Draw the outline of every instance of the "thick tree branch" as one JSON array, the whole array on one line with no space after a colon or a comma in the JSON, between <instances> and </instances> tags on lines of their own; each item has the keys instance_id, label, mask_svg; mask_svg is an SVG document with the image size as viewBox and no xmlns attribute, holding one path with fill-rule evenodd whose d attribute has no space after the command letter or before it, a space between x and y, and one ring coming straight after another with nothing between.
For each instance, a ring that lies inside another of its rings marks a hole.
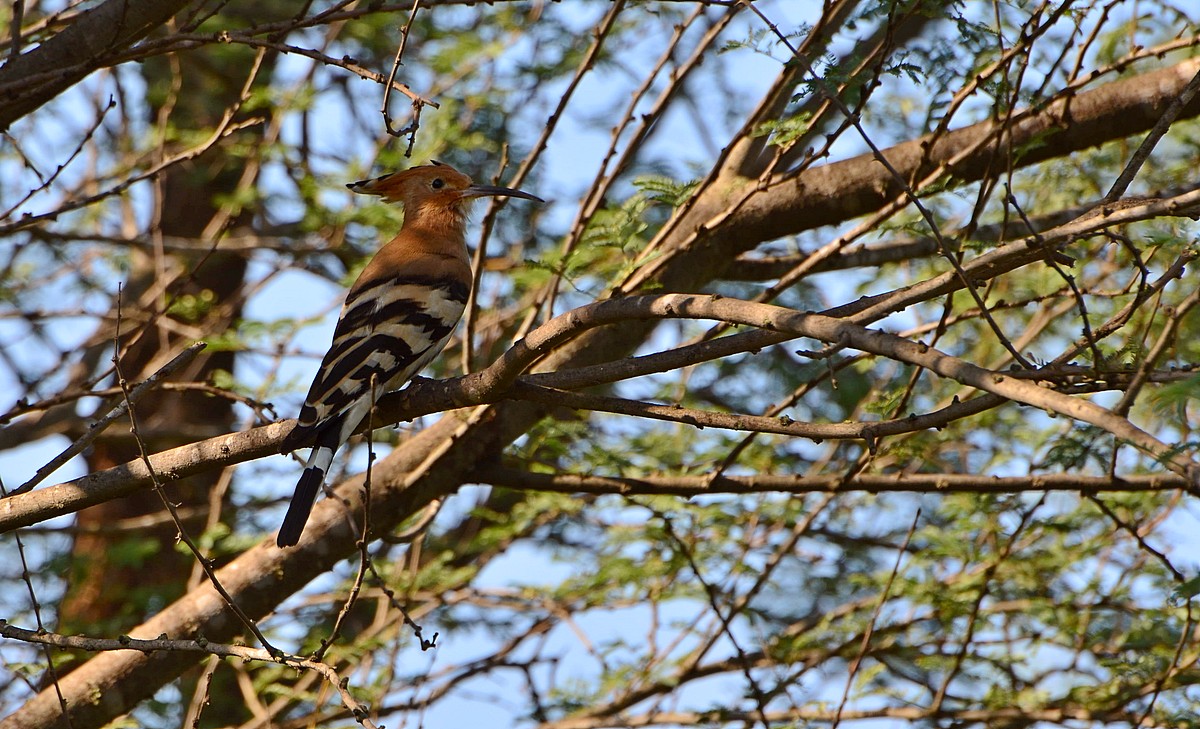
<instances>
[{"instance_id":1,"label":"thick tree branch","mask_svg":"<svg viewBox=\"0 0 1200 729\"><path fill-rule=\"evenodd\" d=\"M373 729L375 725L369 720L370 710L349 692L346 682L333 666L318 659L308 659L301 656L275 654L263 649L246 646L216 643L205 640L138 639L127 636L111 639L72 635L64 635L21 628L0 619L0 636L29 643L66 649L89 651L138 651L144 654L164 652L196 653L259 662L275 663L313 671L321 675L333 690L339 693L345 706L364 726Z\"/></svg>"},{"instance_id":2,"label":"thick tree branch","mask_svg":"<svg viewBox=\"0 0 1200 729\"><path fill-rule=\"evenodd\" d=\"M702 191L696 203L664 229L666 237L652 247L693 247L705 266L678 266L676 256L665 256L647 265L620 288L630 292L653 282L670 290L695 290L702 280L721 275L725 266L759 243L844 221L872 212L902 195L901 182L879 164L874 155L866 154L846 160L812 168L770 182L762 190L757 179L726 180L721 187ZM995 122L982 122L932 138L918 138L881 151L904 180L918 179L943 166L957 183L977 181L986 173L998 146L1022 150L1012 164L1023 167L1149 130L1200 71L1200 57L1163 69L1135 76L1054 101L1045 108L1019 115L1018 121L998 135ZM1181 110L1178 119L1193 118L1200 113L1200 96Z\"/></svg>"},{"instance_id":3,"label":"thick tree branch","mask_svg":"<svg viewBox=\"0 0 1200 729\"><path fill-rule=\"evenodd\" d=\"M451 408L484 405L527 394L548 409L555 404L518 384L518 377L541 358L583 337L585 331L623 322L669 318L709 319L761 328L789 338L807 337L919 366L996 396L1093 424L1153 455L1190 479L1196 476L1192 462L1127 420L1085 400L1042 387L1023 374L995 373L916 342L832 317L720 297L672 294L655 297L633 297L593 303L555 318L519 342L490 367L478 373L448 381L419 383L412 388L419 400L409 391L389 397L380 406L380 421L389 423ZM139 460L71 482L0 500L0 533L150 487L151 471ZM149 462L165 481L271 454L293 424L290 420L154 454ZM767 426L769 419L755 420L760 429L812 438L861 437L870 440L887 435L944 425L950 420L976 413L984 404L969 402L951 407L954 417L936 413L884 423L818 426ZM542 387L554 379L542 374L531 379ZM715 415L711 426L721 427L730 416Z\"/></svg>"},{"instance_id":4,"label":"thick tree branch","mask_svg":"<svg viewBox=\"0 0 1200 729\"><path fill-rule=\"evenodd\" d=\"M1063 491L1087 493L1160 491L1189 488L1184 477L1172 474L1117 476L1096 476L1063 473L1008 477L952 473L930 474L924 473L860 474L847 478L839 474L818 476L761 474L750 476L671 476L615 477L578 474L550 474L486 465L471 473L472 481L519 490L533 490L568 493L639 495L674 495L688 497L706 494L778 492L792 494L863 491L871 493L1001 493Z\"/></svg>"},{"instance_id":5,"label":"thick tree branch","mask_svg":"<svg viewBox=\"0 0 1200 729\"><path fill-rule=\"evenodd\" d=\"M27 52L12 58L0 68L0 131L7 130L12 123L33 111L105 64L106 57L125 48L144 37L190 4L190 0L109 0L78 15L66 28Z\"/></svg>"}]
</instances>

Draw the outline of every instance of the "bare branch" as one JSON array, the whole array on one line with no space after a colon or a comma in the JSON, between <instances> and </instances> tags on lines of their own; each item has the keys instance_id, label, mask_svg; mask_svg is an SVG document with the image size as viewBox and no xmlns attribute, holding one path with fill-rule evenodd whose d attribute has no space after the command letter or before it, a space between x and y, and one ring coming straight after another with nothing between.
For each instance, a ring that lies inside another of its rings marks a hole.
<instances>
[{"instance_id":1,"label":"bare branch","mask_svg":"<svg viewBox=\"0 0 1200 729\"><path fill-rule=\"evenodd\" d=\"M6 496L20 494L31 490L47 476L76 455L81 452L113 422L124 415L130 406L135 403L144 395L161 384L164 380L185 364L189 362L207 346L204 342L197 342L190 346L145 380L130 389L120 403L102 417L90 424L86 433L75 441L67 448L44 465L27 481L18 488L10 492Z\"/></svg>"},{"instance_id":2,"label":"bare branch","mask_svg":"<svg viewBox=\"0 0 1200 729\"><path fill-rule=\"evenodd\" d=\"M0 69L0 97L4 102L0 107L0 131L7 130L13 122L28 114L76 83L97 68L105 65L107 58L139 40L190 4L190 0L107 0L102 4L81 13L64 29L25 53L11 57ZM44 74L45 81L30 87L22 87L26 78L36 74Z\"/></svg>"},{"instance_id":3,"label":"bare branch","mask_svg":"<svg viewBox=\"0 0 1200 729\"><path fill-rule=\"evenodd\" d=\"M1169 491L1190 488L1186 478L1173 474L1111 476L1059 473L1011 477L950 473L858 474L848 479L840 475L786 475L716 476L602 476L586 474L548 474L488 465L477 469L471 473L472 481L519 490L524 489L565 493L692 496L723 493L746 494L773 492L795 494L862 491L872 493L971 493L992 494L1055 491L1083 493Z\"/></svg>"}]
</instances>

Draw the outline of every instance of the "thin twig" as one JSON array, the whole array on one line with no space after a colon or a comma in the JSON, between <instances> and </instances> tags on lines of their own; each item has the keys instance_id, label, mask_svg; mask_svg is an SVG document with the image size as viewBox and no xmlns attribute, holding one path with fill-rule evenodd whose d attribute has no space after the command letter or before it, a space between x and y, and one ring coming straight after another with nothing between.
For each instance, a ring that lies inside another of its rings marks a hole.
<instances>
[{"instance_id":1,"label":"thin twig","mask_svg":"<svg viewBox=\"0 0 1200 729\"><path fill-rule=\"evenodd\" d=\"M22 569L21 576L29 594L32 609L39 633L44 633L46 629L42 619L41 608L32 580L32 576L23 542L18 531L14 536ZM42 646L46 661L46 669L56 694L64 721L70 729L71 722L66 700L60 685L58 673L48 646ZM0 476L0 497L7 494ZM0 619L0 626L4 621Z\"/></svg>"},{"instance_id":2,"label":"thin twig","mask_svg":"<svg viewBox=\"0 0 1200 729\"><path fill-rule=\"evenodd\" d=\"M1046 503L1047 495L1043 493L1038 501L1022 513L1018 523L996 557L987 564L979 578L979 589L972 604L967 619L966 632L954 657L953 664L944 676L942 682L929 707L932 712L941 711L951 685L967 657L970 645L974 638L983 604L991 589L991 582L999 568L1011 555L1017 545L1018 539L1029 524L1034 514Z\"/></svg>"},{"instance_id":3,"label":"thin twig","mask_svg":"<svg viewBox=\"0 0 1200 729\"><path fill-rule=\"evenodd\" d=\"M10 42L9 57L10 61L17 58L20 54L22 45L22 34L24 18L24 0L13 0L12 5L12 16L10 20Z\"/></svg>"},{"instance_id":4,"label":"thin twig","mask_svg":"<svg viewBox=\"0 0 1200 729\"><path fill-rule=\"evenodd\" d=\"M125 414L133 404L181 367L189 362L207 346L205 342L199 341L189 346L151 376L128 391L122 390L123 399L104 416L90 424L87 431L64 450L40 468L35 475L5 497L29 491L70 459L84 450L116 420Z\"/></svg>"},{"instance_id":5,"label":"thin twig","mask_svg":"<svg viewBox=\"0 0 1200 729\"><path fill-rule=\"evenodd\" d=\"M60 162L49 176L41 180L39 185L28 190L22 197L11 204L9 208L0 214L0 220L6 220L17 210L36 194L49 188L70 165L83 150L101 126L108 112L116 106L116 98L110 95L106 107L100 110L94 121L64 161Z\"/></svg>"},{"instance_id":6,"label":"thin twig","mask_svg":"<svg viewBox=\"0 0 1200 729\"><path fill-rule=\"evenodd\" d=\"M183 721L183 726L189 726L193 729L199 729L203 709L209 704L212 679L217 667L222 664L220 657L214 655L207 660L196 683L193 694Z\"/></svg>"},{"instance_id":7,"label":"thin twig","mask_svg":"<svg viewBox=\"0 0 1200 729\"><path fill-rule=\"evenodd\" d=\"M1169 129L1171 125L1200 89L1200 71L1198 71L1175 99L1173 99L1133 155L1122 172L1101 201L1101 205L1111 204L1123 195L1157 144Z\"/></svg>"},{"instance_id":8,"label":"thin twig","mask_svg":"<svg viewBox=\"0 0 1200 729\"><path fill-rule=\"evenodd\" d=\"M742 674L746 681L755 702L754 717L763 725L763 729L770 729L771 724L767 716L767 696L752 673L752 665L734 632L732 622L744 604L741 600L729 610L727 615L721 606L721 596L714 585L705 577L690 548L675 530L670 516L650 506L642 504L662 522L666 534L686 560L697 580L704 589L710 608L716 616L721 625L721 631L732 645Z\"/></svg>"},{"instance_id":9,"label":"thin twig","mask_svg":"<svg viewBox=\"0 0 1200 729\"><path fill-rule=\"evenodd\" d=\"M194 159L210 149L223 139L239 131L262 123L264 119L254 118L233 122L231 113L217 127L212 135L205 141L193 148L175 155L103 191L75 199L49 212L25 216L18 220L0 227L0 235L6 235L32 227L41 222L57 218L66 213L89 206L101 200L121 194L136 183L155 177L174 165Z\"/></svg>"},{"instance_id":10,"label":"thin twig","mask_svg":"<svg viewBox=\"0 0 1200 729\"><path fill-rule=\"evenodd\" d=\"M408 145L405 152L405 157L410 156L415 145L415 136L419 126L421 109L426 102L421 98L410 95L413 111L413 118L409 125L401 129L394 129L389 109L391 92L394 86L394 81L401 63L413 23L422 0L413 0L413 4L407 21L402 31L401 39L394 58L393 65L386 81L381 110L384 119L386 132L393 137L409 136Z\"/></svg>"},{"instance_id":11,"label":"thin twig","mask_svg":"<svg viewBox=\"0 0 1200 729\"><path fill-rule=\"evenodd\" d=\"M372 373L370 380L370 407L367 414L366 439L368 454L367 464L363 484L363 509L361 533L356 545L359 551L360 561L356 576L349 593L341 608L328 637L321 640L321 645L313 655L313 660L321 660L329 648L333 646L340 634L341 628L346 618L358 599L370 562L368 547L370 535L371 497L372 470L375 457L372 434L374 427L377 380L377 373Z\"/></svg>"},{"instance_id":12,"label":"thin twig","mask_svg":"<svg viewBox=\"0 0 1200 729\"><path fill-rule=\"evenodd\" d=\"M1127 416L1142 388L1151 377L1157 362L1177 341L1178 333L1187 313L1200 304L1200 289L1195 289L1171 309L1168 320L1151 348L1141 360L1129 384L1123 393L1119 402L1113 406L1113 411L1120 415Z\"/></svg>"},{"instance_id":13,"label":"thin twig","mask_svg":"<svg viewBox=\"0 0 1200 729\"><path fill-rule=\"evenodd\" d=\"M274 654L282 652L270 644L252 619L240 608L217 578L211 562L190 537L177 513L175 505L167 495L160 479L150 460L150 457L140 433L135 409L130 399L131 390L121 370L120 357L120 334L122 295L122 289L119 285L116 300L116 321L114 335L114 349L112 361L117 381L122 390L131 425L130 431L138 448L139 457L149 474L153 488L170 514L177 528L177 535L188 547L198 561L214 588L220 595L228 606L248 629L254 634L264 648Z\"/></svg>"},{"instance_id":14,"label":"thin twig","mask_svg":"<svg viewBox=\"0 0 1200 729\"><path fill-rule=\"evenodd\" d=\"M1093 363L1097 366L1104 366L1104 357L1099 348L1091 326L1085 298L1078 286L1074 276L1068 273L1051 257L1047 257L1046 262L1065 282L1074 296L1081 321L1082 339L1088 343L1093 355ZM1030 236L1036 240L1038 236L1037 230L1007 183L1005 183L1006 201L1016 212L1027 229Z\"/></svg>"},{"instance_id":15,"label":"thin twig","mask_svg":"<svg viewBox=\"0 0 1200 729\"><path fill-rule=\"evenodd\" d=\"M392 607L396 609L402 616L404 623L412 629L419 646L423 652L437 647L437 639L441 633L435 631L431 639L424 639L422 626L414 621L405 607L401 605L395 594L384 578L376 569L373 561L369 561L368 567L375 578L381 590L388 600Z\"/></svg>"},{"instance_id":16,"label":"thin twig","mask_svg":"<svg viewBox=\"0 0 1200 729\"><path fill-rule=\"evenodd\" d=\"M1142 535L1137 526L1120 517L1117 513L1095 494L1085 494L1086 498L1090 501L1121 530L1128 534L1137 543L1139 547L1159 561L1177 583L1183 583L1187 581L1187 577L1171 563L1166 554L1150 545Z\"/></svg>"},{"instance_id":17,"label":"thin twig","mask_svg":"<svg viewBox=\"0 0 1200 729\"><path fill-rule=\"evenodd\" d=\"M480 234L472 256L471 266L472 270L472 281L468 293L468 299L463 320L463 330L461 351L462 373L471 373L474 354L475 327L479 311L478 299L482 276L485 266L487 243L491 233L496 214L500 208L496 204L498 198L492 198L480 226ZM495 174L490 183L498 186L501 182L501 177L508 164L509 147L507 143L503 143ZM514 181L511 186L520 187L519 181Z\"/></svg>"},{"instance_id":18,"label":"thin twig","mask_svg":"<svg viewBox=\"0 0 1200 729\"><path fill-rule=\"evenodd\" d=\"M850 694L854 679L868 650L878 620L899 571L904 556L907 552L912 538L921 516L921 510L919 507L914 515L913 520L897 553L895 562L863 635L859 651L850 665L843 694L839 702L830 729L836 729L839 725Z\"/></svg>"}]
</instances>

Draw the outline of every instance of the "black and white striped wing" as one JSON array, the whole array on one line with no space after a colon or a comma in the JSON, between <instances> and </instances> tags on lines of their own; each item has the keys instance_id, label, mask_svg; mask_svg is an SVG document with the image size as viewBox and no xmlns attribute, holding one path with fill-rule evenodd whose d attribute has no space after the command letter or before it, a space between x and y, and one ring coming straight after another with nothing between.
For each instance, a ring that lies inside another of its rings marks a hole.
<instances>
[{"instance_id":1,"label":"black and white striped wing","mask_svg":"<svg viewBox=\"0 0 1200 729\"><path fill-rule=\"evenodd\" d=\"M357 426L370 404L372 375L376 382L375 396L400 387L419 372L445 345L465 309L470 287L458 278L408 275L378 278L349 293L335 331L332 344L323 360L300 412L297 430L311 434L358 404L363 411L348 426L352 429Z\"/></svg>"},{"instance_id":2,"label":"black and white striped wing","mask_svg":"<svg viewBox=\"0 0 1200 729\"><path fill-rule=\"evenodd\" d=\"M349 293L334 334L332 345L323 360L300 413L298 425L285 437L281 451L289 452L307 445L313 446L276 539L280 547L297 545L336 450L351 436L381 394L399 387L418 373L445 345L466 307L470 278L408 274L361 279Z\"/></svg>"}]
</instances>

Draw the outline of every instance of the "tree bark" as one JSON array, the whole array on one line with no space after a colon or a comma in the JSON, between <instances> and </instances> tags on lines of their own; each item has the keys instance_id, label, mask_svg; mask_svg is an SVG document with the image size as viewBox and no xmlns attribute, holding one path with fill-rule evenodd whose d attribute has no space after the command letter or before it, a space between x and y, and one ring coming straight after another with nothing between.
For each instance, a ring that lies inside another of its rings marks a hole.
<instances>
[{"instance_id":1,"label":"tree bark","mask_svg":"<svg viewBox=\"0 0 1200 729\"><path fill-rule=\"evenodd\" d=\"M37 109L99 68L107 65L107 59L143 38L190 4L190 0L108 0L102 4L83 12L61 31L32 49L8 61L0 69L0 132L6 131L12 123Z\"/></svg>"}]
</instances>

